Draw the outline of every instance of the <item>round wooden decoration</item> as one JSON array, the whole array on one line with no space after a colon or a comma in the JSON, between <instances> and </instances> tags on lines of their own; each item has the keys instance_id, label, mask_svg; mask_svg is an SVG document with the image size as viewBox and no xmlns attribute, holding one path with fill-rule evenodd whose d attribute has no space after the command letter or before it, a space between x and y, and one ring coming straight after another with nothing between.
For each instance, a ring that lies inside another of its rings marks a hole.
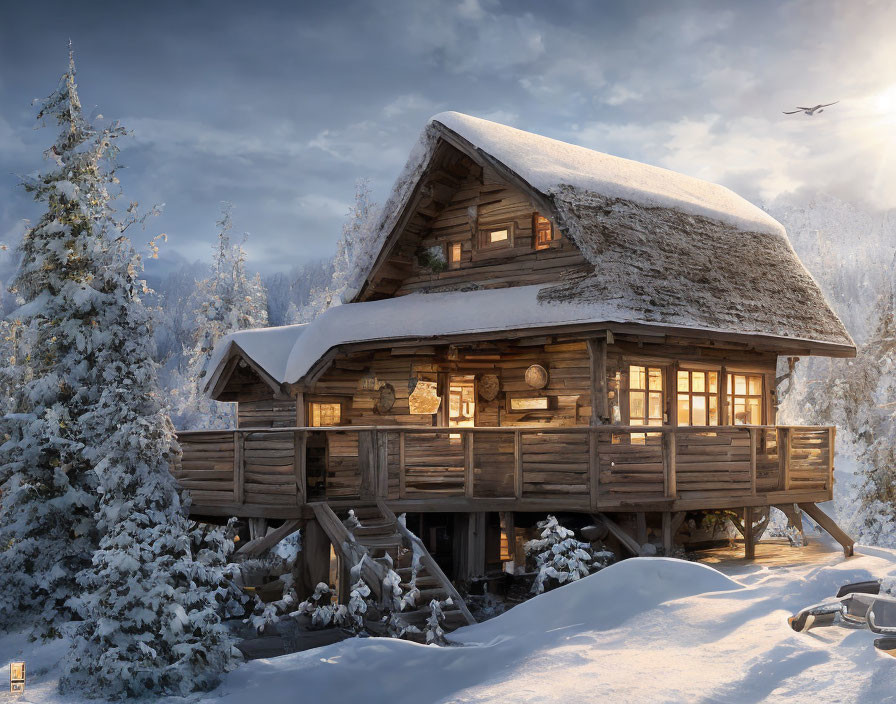
<instances>
[{"instance_id":1,"label":"round wooden decoration","mask_svg":"<svg viewBox=\"0 0 896 704\"><path fill-rule=\"evenodd\" d=\"M486 401L493 401L497 396L500 389L500 382L497 375L483 375L478 382L478 392L480 397Z\"/></svg>"},{"instance_id":2,"label":"round wooden decoration","mask_svg":"<svg viewBox=\"0 0 896 704\"><path fill-rule=\"evenodd\" d=\"M525 371L525 380L528 386L535 389L543 389L548 383L549 377L546 369L540 365L532 365Z\"/></svg>"},{"instance_id":3,"label":"round wooden decoration","mask_svg":"<svg viewBox=\"0 0 896 704\"><path fill-rule=\"evenodd\" d=\"M384 383L379 390L379 399L376 405L376 411L379 413L385 413L390 411L394 405L396 397L394 387L389 383Z\"/></svg>"}]
</instances>

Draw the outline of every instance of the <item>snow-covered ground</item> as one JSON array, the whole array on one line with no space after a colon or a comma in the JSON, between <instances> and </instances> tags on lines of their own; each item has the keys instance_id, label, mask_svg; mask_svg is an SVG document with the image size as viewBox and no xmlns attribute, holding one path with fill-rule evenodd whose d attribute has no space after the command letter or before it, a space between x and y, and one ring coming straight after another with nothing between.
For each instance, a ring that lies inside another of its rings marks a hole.
<instances>
[{"instance_id":1,"label":"snow-covered ground","mask_svg":"<svg viewBox=\"0 0 896 704\"><path fill-rule=\"evenodd\" d=\"M354 639L320 649L246 664L229 674L217 690L196 699L209 704L240 703L347 702L427 704L431 702L759 702L896 702L896 659L874 650L870 631L829 628L798 635L789 628L786 617L804 606L832 597L841 584L896 574L896 551L860 547L862 554L847 561L832 552L829 560L792 567L766 566L759 562L724 567L728 575L701 564L662 558L628 559L583 580L539 596L490 621L456 631L450 637L463 646L442 648L386 639ZM61 654L58 646L31 647L20 636L0 639L0 660L14 659L23 647L29 670L28 702L71 702L55 693L56 662Z\"/></svg>"}]
</instances>

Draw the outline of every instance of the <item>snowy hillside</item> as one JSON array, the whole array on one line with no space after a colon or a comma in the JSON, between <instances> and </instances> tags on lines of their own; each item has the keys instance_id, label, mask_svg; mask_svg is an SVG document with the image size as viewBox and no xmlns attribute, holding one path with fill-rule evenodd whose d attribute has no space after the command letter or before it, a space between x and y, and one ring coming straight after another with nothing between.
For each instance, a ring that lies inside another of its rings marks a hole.
<instances>
[{"instance_id":1,"label":"snowy hillside","mask_svg":"<svg viewBox=\"0 0 896 704\"><path fill-rule=\"evenodd\" d=\"M787 625L787 616L803 607L831 597L843 583L896 574L896 552L863 547L862 555L846 561L833 552L826 563L782 569L757 563L729 569L733 578L701 564L662 558L641 558L624 561L585 579L533 599L492 620L454 632L450 637L462 647L441 648L392 639L358 638L320 649L246 664L227 676L221 686L200 700L207 704L258 702L277 704L300 701L428 704L432 702L568 702L573 701L654 702L715 701L738 702L883 702L896 700L896 660L873 649L871 632L832 628L797 634ZM58 646L38 648L12 636L0 641L4 655L25 646L33 678L26 701L62 702L54 687Z\"/></svg>"}]
</instances>

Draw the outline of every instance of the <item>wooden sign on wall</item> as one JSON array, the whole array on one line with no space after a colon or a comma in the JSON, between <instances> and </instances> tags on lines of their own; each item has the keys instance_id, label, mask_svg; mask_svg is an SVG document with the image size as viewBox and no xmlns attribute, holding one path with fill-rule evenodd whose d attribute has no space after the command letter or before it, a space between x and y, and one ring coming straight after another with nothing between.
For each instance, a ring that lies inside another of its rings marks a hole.
<instances>
[{"instance_id":1,"label":"wooden sign on wall","mask_svg":"<svg viewBox=\"0 0 896 704\"><path fill-rule=\"evenodd\" d=\"M525 373L525 380L528 386L535 389L541 389L547 386L549 378L547 370L541 365L536 364L529 366Z\"/></svg>"},{"instance_id":2,"label":"wooden sign on wall","mask_svg":"<svg viewBox=\"0 0 896 704\"><path fill-rule=\"evenodd\" d=\"M390 411L394 405L396 397L394 387L389 383L384 383L379 389L379 399L374 410L378 413L386 413Z\"/></svg>"},{"instance_id":3,"label":"wooden sign on wall","mask_svg":"<svg viewBox=\"0 0 896 704\"><path fill-rule=\"evenodd\" d=\"M478 392L480 397L486 401L493 401L497 396L500 390L500 382L497 375L487 374L489 375L482 375L478 381Z\"/></svg>"}]
</instances>

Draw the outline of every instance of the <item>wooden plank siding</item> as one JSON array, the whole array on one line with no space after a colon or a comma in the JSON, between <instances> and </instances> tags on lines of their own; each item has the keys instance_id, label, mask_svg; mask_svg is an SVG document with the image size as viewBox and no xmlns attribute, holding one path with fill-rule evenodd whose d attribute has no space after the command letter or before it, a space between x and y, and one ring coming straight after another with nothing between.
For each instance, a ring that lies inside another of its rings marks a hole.
<instances>
[{"instance_id":1,"label":"wooden plank siding","mask_svg":"<svg viewBox=\"0 0 896 704\"><path fill-rule=\"evenodd\" d=\"M171 469L180 484L192 494L196 511L222 514L226 508L241 516L281 506L278 516L302 515L292 460L297 447L318 438L327 446L325 487L316 499L347 506L359 501L364 473L371 478L365 484L366 497L417 510L448 510L461 505L482 510L566 510L586 512L605 510L679 510L725 508L830 500L832 492L830 460L832 434L828 428L748 426L661 427L621 426L504 429L500 428L358 427L352 428L214 431L181 434L184 457ZM779 491L781 464L763 456L785 444L762 443L758 435L790 436L791 487ZM598 447L599 485L593 486L592 449ZM769 469L761 482L758 468L762 463ZM371 479L383 475L386 484Z\"/></svg>"}]
</instances>

